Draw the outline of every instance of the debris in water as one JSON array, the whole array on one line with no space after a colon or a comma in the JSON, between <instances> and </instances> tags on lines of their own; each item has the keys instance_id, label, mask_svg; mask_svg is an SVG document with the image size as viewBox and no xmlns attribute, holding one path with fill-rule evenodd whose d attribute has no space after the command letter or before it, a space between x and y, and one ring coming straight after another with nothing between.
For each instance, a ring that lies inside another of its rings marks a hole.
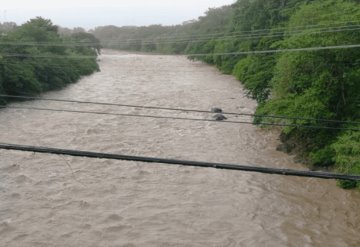
<instances>
[{"instance_id":1,"label":"debris in water","mask_svg":"<svg viewBox=\"0 0 360 247\"><path fill-rule=\"evenodd\" d=\"M217 121L222 121L228 119L222 114L217 114L212 117Z\"/></svg>"},{"instance_id":2,"label":"debris in water","mask_svg":"<svg viewBox=\"0 0 360 247\"><path fill-rule=\"evenodd\" d=\"M216 113L221 113L224 111L222 109L217 107L213 107L211 110L211 112Z\"/></svg>"}]
</instances>

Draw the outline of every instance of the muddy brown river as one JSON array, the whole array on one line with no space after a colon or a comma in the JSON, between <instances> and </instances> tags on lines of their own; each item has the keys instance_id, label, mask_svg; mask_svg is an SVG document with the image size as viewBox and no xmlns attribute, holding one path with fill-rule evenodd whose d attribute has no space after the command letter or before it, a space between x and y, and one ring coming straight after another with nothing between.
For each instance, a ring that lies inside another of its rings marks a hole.
<instances>
[{"instance_id":1,"label":"muddy brown river","mask_svg":"<svg viewBox=\"0 0 360 247\"><path fill-rule=\"evenodd\" d=\"M334 181L187 167L119 161L91 159L0 150L0 246L122 246L126 247L139 246L223 246L360 246L360 196L358 192L339 189ZM306 169L293 161L293 157L275 150L279 142L277 130L265 130L249 125L162 119L142 118L11 109L0 111L0 142L145 156L299 169ZM177 107L208 110L216 106L226 111L252 113L256 106L255 102L247 98L239 82L231 76L223 75L210 66L175 56L142 55L126 54L108 50L101 58L101 72L89 76L63 90L44 94L44 97L154 106ZM18 106L124 113L211 119L212 114L147 110L134 108L41 101L31 101L12 104ZM251 121L247 117L228 117L232 120Z\"/></svg>"}]
</instances>

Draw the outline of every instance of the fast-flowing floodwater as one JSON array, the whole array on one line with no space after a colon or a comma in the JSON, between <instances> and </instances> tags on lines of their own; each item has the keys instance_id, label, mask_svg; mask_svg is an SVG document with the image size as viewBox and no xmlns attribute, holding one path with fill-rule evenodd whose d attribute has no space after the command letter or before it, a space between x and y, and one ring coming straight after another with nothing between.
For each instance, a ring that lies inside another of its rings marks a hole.
<instances>
[{"instance_id":1,"label":"fast-flowing floodwater","mask_svg":"<svg viewBox=\"0 0 360 247\"><path fill-rule=\"evenodd\" d=\"M120 161L98 160L0 150L0 246L224 246L360 246L360 196L358 192L342 190L336 187L335 181L258 174L208 169ZM250 125L100 115L9 109L0 111L0 142L145 156L301 169L306 169L293 161L293 157L275 150L279 142L276 131L262 130ZM142 105L174 107L208 110L216 106L226 111L252 113L256 106L255 102L247 98L239 82L232 77L220 74L215 68L177 56L135 55L106 51L100 62L101 71L60 91L48 93L44 97ZM39 101L11 104L18 106L154 115L211 119L212 115L201 113L187 113L108 106ZM251 120L244 118L228 117L233 120Z\"/></svg>"}]
</instances>

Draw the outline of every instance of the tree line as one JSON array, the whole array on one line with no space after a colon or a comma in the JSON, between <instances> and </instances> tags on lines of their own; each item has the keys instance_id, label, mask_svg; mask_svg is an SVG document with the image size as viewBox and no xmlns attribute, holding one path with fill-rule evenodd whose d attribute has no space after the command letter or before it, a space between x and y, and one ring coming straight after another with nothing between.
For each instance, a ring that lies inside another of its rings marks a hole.
<instances>
[{"instance_id":1,"label":"tree line","mask_svg":"<svg viewBox=\"0 0 360 247\"><path fill-rule=\"evenodd\" d=\"M65 35L59 34L59 27L55 25L49 20L38 17L29 21L19 27L14 23L4 23L0 25L0 94L21 95L36 95L49 90L59 89L78 80L82 77L99 70L97 62L97 56L100 50L100 42L91 34L83 32L76 32ZM4 104L9 100L5 97L0 97L0 103Z\"/></svg>"},{"instance_id":2,"label":"tree line","mask_svg":"<svg viewBox=\"0 0 360 247\"><path fill-rule=\"evenodd\" d=\"M266 123L283 123L308 126L359 128L360 116L360 48L322 50L259 54L236 54L236 52L274 50L313 47L325 47L360 44L360 0L239 0L232 5L208 10L205 15L197 19L175 26L122 27L108 26L96 28L92 32L105 47L131 51L140 51L177 54L188 54L191 59L198 59L216 66L224 73L231 74L244 84L249 97L258 101L257 115L282 115L302 119L277 119L258 117L254 120L257 124ZM321 129L290 127L283 127L281 136L284 150L296 153L301 161L315 167L332 168L344 173L360 174L360 132L351 130ZM345 188L360 187L360 183L340 181L340 185ZM190 54L208 54L198 57ZM320 119L335 120L329 123Z\"/></svg>"}]
</instances>

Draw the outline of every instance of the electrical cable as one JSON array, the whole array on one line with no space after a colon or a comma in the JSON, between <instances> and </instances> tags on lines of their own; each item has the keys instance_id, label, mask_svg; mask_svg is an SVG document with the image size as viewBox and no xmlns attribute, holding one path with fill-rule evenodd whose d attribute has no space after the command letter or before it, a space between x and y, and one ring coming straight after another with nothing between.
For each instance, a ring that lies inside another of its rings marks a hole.
<instances>
[{"instance_id":1,"label":"electrical cable","mask_svg":"<svg viewBox=\"0 0 360 247\"><path fill-rule=\"evenodd\" d=\"M98 57L96 56L91 56L81 55L77 56L69 55L34 55L30 54L12 53L5 53L1 54L0 52L0 58L3 57L9 57L28 58L59 58L65 59L63 58L70 59L95 59Z\"/></svg>"},{"instance_id":2,"label":"electrical cable","mask_svg":"<svg viewBox=\"0 0 360 247\"><path fill-rule=\"evenodd\" d=\"M46 154L63 155L77 157L82 157L100 159L118 160L127 161L173 165L194 167L211 168L227 170L232 170L268 174L288 176L292 176L325 179L338 179L352 181L360 181L360 176L356 175L350 175L334 173L313 171L306 171L287 169L252 166L233 164L206 162L184 160L168 159L153 157L137 156L117 154L93 152L52 148L46 147L40 147L0 143L0 149L25 152L30 152Z\"/></svg>"},{"instance_id":3,"label":"electrical cable","mask_svg":"<svg viewBox=\"0 0 360 247\"><path fill-rule=\"evenodd\" d=\"M229 33L225 35L218 37L214 37L214 34L208 34L205 36L213 35L212 37L206 38L197 37L191 36L185 38L179 39L179 37L167 38L166 39L158 38L156 40L138 39L126 39L122 40L116 39L102 39L102 43L106 42L106 45L115 45L128 44L135 41L140 42L143 44L151 44L155 42L158 44L186 43L189 42L202 42L212 40L223 40L235 38L251 39L256 38L263 38L280 37L291 34L296 35L319 34L323 33L334 32L351 31L360 30L360 25L348 25L344 26L337 26L333 27L329 26L325 28L312 30L313 29L288 30L281 32L259 34L258 31L254 31L255 35L251 34L247 34L231 35L234 33ZM2 41L0 45L15 46L64 46L68 47L75 46L97 46L101 44L97 42L64 42L60 43L52 42L35 42L31 41L11 42ZM310 33L307 31L312 31Z\"/></svg>"},{"instance_id":4,"label":"electrical cable","mask_svg":"<svg viewBox=\"0 0 360 247\"><path fill-rule=\"evenodd\" d=\"M30 100L50 101L55 102L73 103L84 104L97 105L112 106L133 108L144 109L160 110L175 111L187 112L202 113L206 113L213 114L213 111L205 110L194 109L182 108L166 107L156 106L150 106L129 104L125 104L104 102L84 101L69 99L63 99L49 98L30 96L21 96L4 94L0 94L0 97L17 99ZM296 120L313 121L334 123L345 124L360 124L360 122L352 121L335 120L329 119L315 118L295 117L276 115L271 115L255 114L236 112L228 112L220 112L225 115L241 116L245 116L261 118L271 118L289 120Z\"/></svg>"},{"instance_id":5,"label":"electrical cable","mask_svg":"<svg viewBox=\"0 0 360 247\"><path fill-rule=\"evenodd\" d=\"M246 36L238 35L228 36L216 37L197 39L185 39L181 40L181 39L177 40L165 39L150 40L144 39L146 40L141 40L141 44L143 45L150 44L154 44L154 43L158 45L165 44L175 44L188 43L205 42L214 40L217 41L228 40L237 38L238 39L245 40L250 39L273 38L286 36L292 33L274 33L276 34L256 35ZM352 28L343 29L335 30L318 31L308 32L302 32L294 33L291 35L303 35L316 34L331 33L349 31L356 31L360 30L360 27L354 27ZM102 40L102 44L109 45L128 45L130 41L124 40L120 40L111 42L104 40Z\"/></svg>"},{"instance_id":6,"label":"electrical cable","mask_svg":"<svg viewBox=\"0 0 360 247\"><path fill-rule=\"evenodd\" d=\"M345 24L346 24L345 27L350 27L355 26L359 24L360 20L351 20L347 21L337 22L332 22L327 24L309 25L298 26L290 27L279 27L267 29L257 29L246 31L221 32L204 34L189 34L177 36L177 38L186 37L194 38L199 37L205 37L217 35L222 36L234 34L245 34L252 35L253 33L258 34L260 33L267 34L272 31L283 30L283 32L291 31L292 32L309 30L319 28L325 29L326 28L338 28L340 27L336 25ZM127 39L127 41L142 41L142 39ZM119 40L117 39L108 39L109 41L114 40ZM168 33L163 34L168 36Z\"/></svg>"},{"instance_id":7,"label":"electrical cable","mask_svg":"<svg viewBox=\"0 0 360 247\"><path fill-rule=\"evenodd\" d=\"M201 38L193 39L188 38L184 39L169 38L163 39L159 38L154 40L150 40L146 38L142 40L138 40L142 45L151 44L155 43L159 45L164 44L172 44L191 43L204 42L214 40L218 41L223 40L235 39L235 38L244 40L245 39L252 39L271 38L282 37L290 34L295 35L305 35L314 34L331 33L349 31L355 31L360 30L359 26L354 27L345 29L317 31L307 32L306 33L302 32L291 33L291 32L276 33L261 35L229 35L218 37ZM97 43L86 42L78 43L52 43L18 42L0 42L0 47L1 45L12 46L28 46L51 47L89 47L99 45L101 45ZM127 45L133 43L133 41L125 40L110 40L102 39L101 44L106 45L110 46L119 45Z\"/></svg>"},{"instance_id":8,"label":"electrical cable","mask_svg":"<svg viewBox=\"0 0 360 247\"><path fill-rule=\"evenodd\" d=\"M140 114L116 113L111 113L96 111L85 111L75 110L57 109L51 108L29 107L21 107L0 105L0 108L7 109L29 110L42 111L59 112L63 112L81 114L107 115L114 116L132 117L141 118L163 119L170 120L181 120L199 122L209 122L227 124L243 124L252 125L269 126L286 127L290 127L308 129L338 130L360 131L360 128L354 128L336 127L324 126L306 125L294 124L274 123L262 122L258 124L252 122L242 121L232 121L228 120L224 121L220 121L213 119L188 118L182 117L176 117L160 116Z\"/></svg>"},{"instance_id":9,"label":"electrical cable","mask_svg":"<svg viewBox=\"0 0 360 247\"><path fill-rule=\"evenodd\" d=\"M352 44L350 45L344 45L324 46L316 47L294 48L281 49L265 50L243 51L236 52L214 53L200 53L178 54L177 56L195 57L210 56L214 56L237 55L249 55L264 54L281 53L288 52L319 51L324 50L343 49L347 49L360 48L360 44ZM98 58L93 56L65 56L43 55L20 54L14 53L8 53L0 55L0 56L7 57L11 57L34 58L66 58L81 59ZM109 57L114 58L124 56L122 55L101 55L104 57ZM157 54L163 56L175 56L172 54Z\"/></svg>"}]
</instances>

